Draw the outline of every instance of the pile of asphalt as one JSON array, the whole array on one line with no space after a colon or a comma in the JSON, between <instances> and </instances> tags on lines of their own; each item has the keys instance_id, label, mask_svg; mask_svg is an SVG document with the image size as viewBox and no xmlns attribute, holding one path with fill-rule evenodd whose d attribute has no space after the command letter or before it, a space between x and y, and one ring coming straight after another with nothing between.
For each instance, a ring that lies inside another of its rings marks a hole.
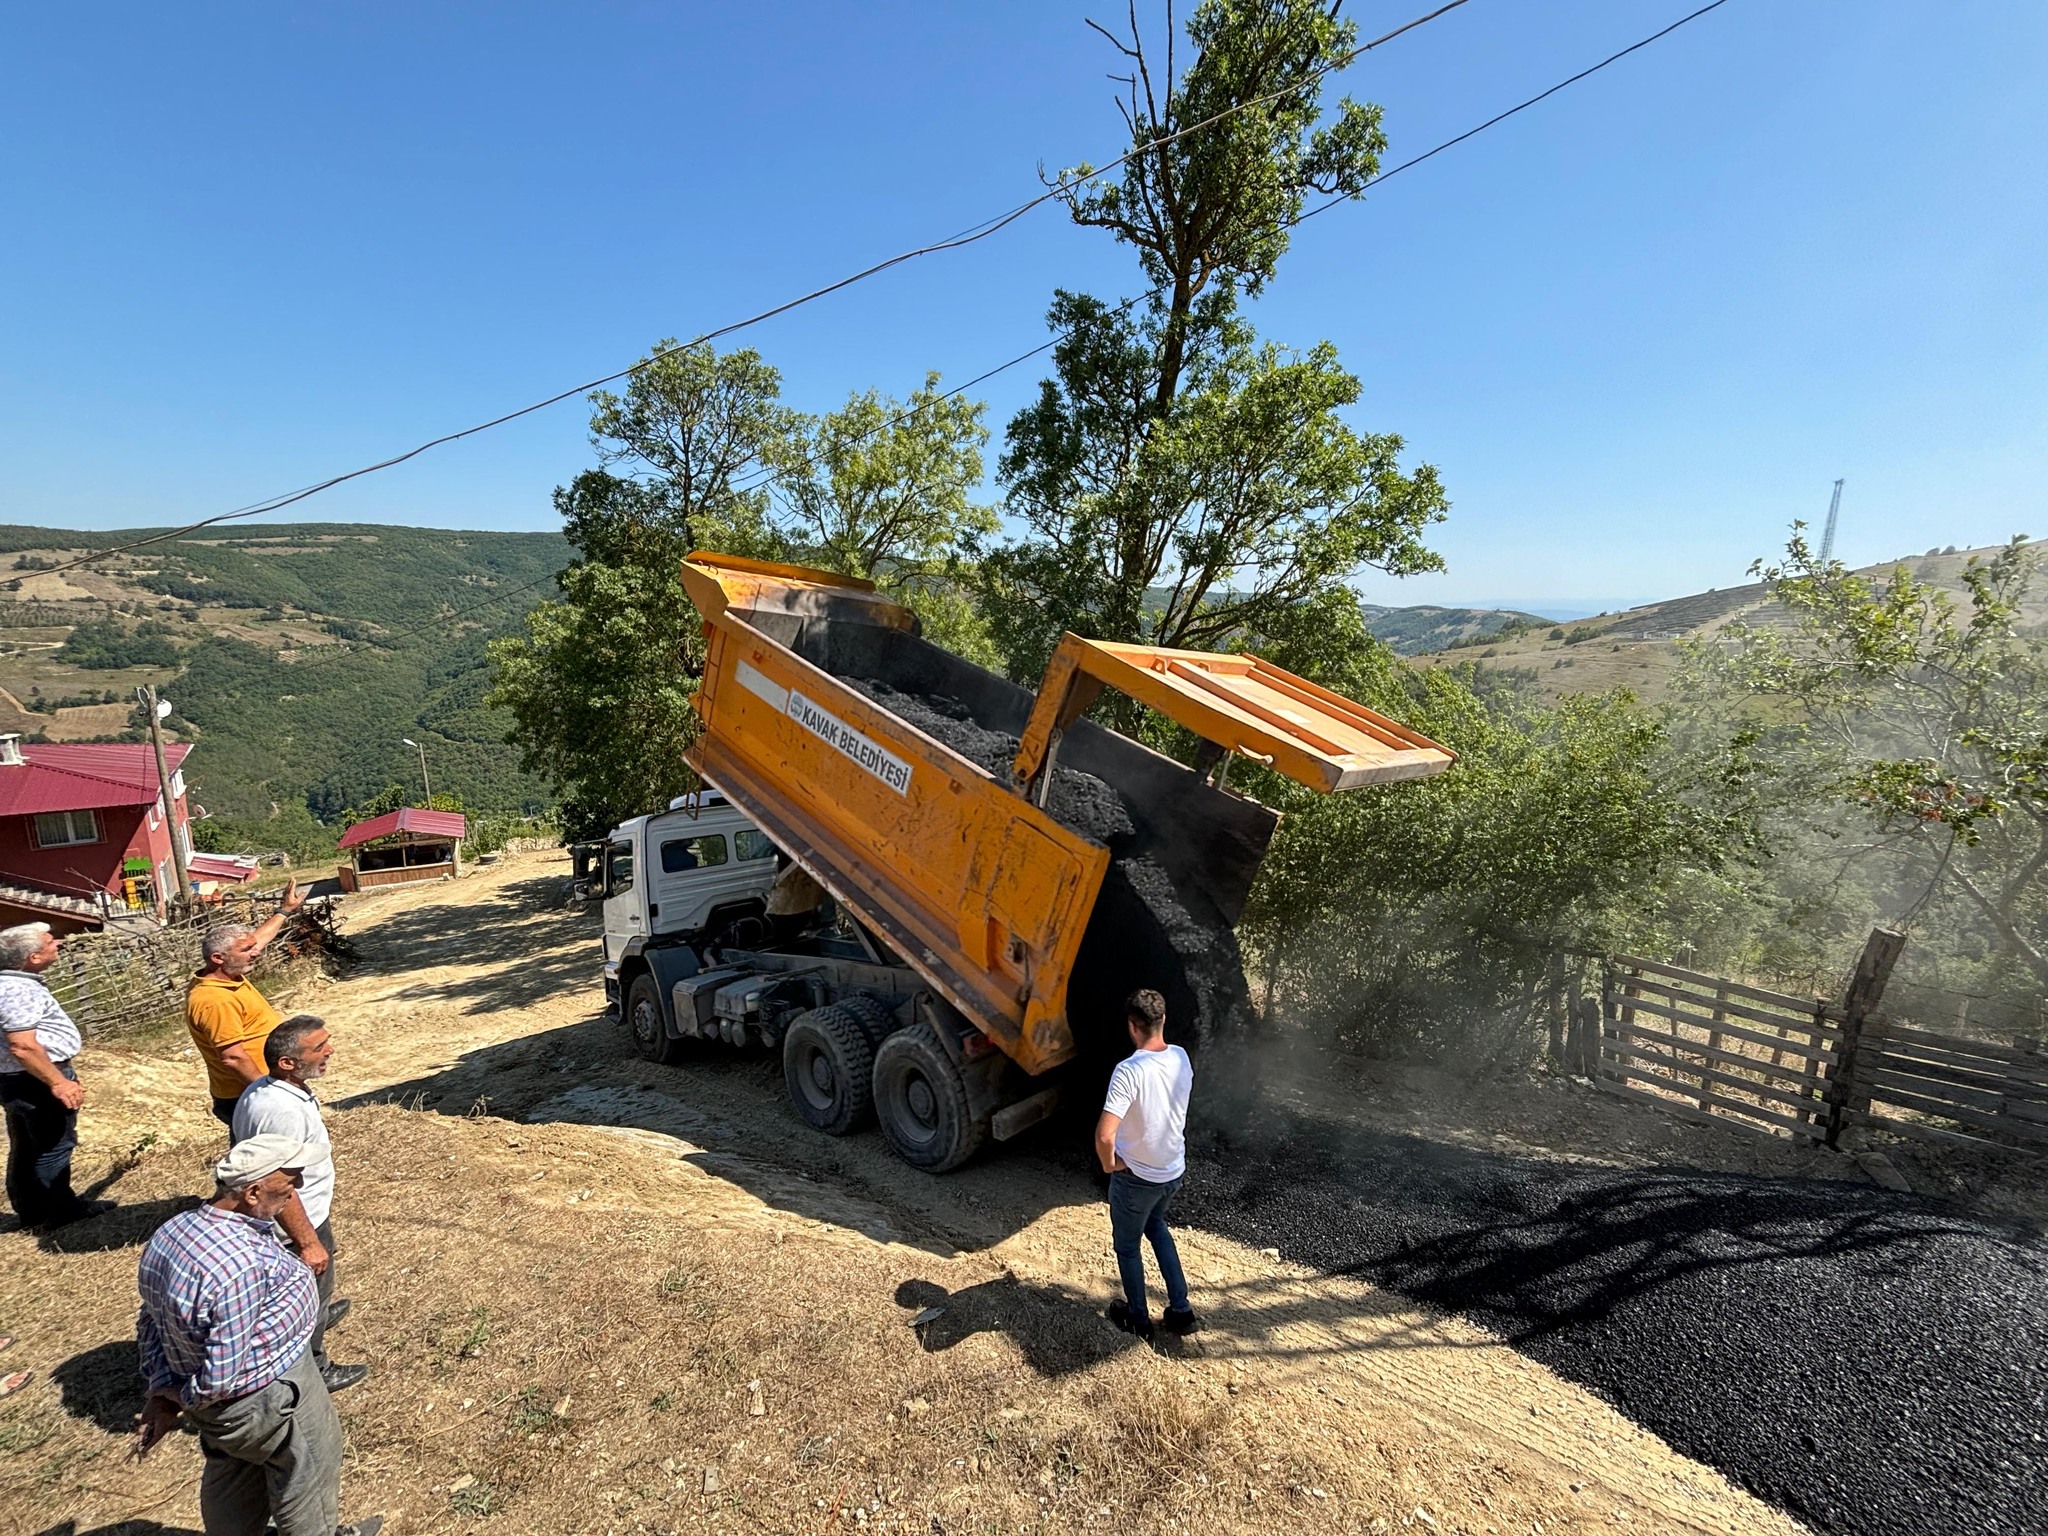
<instances>
[{"instance_id":1,"label":"pile of asphalt","mask_svg":"<svg viewBox=\"0 0 2048 1536\"><path fill-rule=\"evenodd\" d=\"M1101 1075L1129 1048L1123 1025L1125 999L1139 986L1161 991L1168 1004L1169 1038L1192 1047L1219 1036L1242 1037L1252 1017L1241 952L1234 933L1201 890L1179 884L1156 854L1160 840L1176 831L1144 825L1117 788L1095 775L1057 766L1045 809L1060 824L1109 848L1112 857L1068 985L1068 1012L1077 1044L1089 1069ZM843 680L895 715L1007 783L1019 744L1017 736L979 724L962 702L942 695L908 693L875 679L848 677Z\"/></svg>"},{"instance_id":2,"label":"pile of asphalt","mask_svg":"<svg viewBox=\"0 0 2048 1536\"><path fill-rule=\"evenodd\" d=\"M1664 1439L1822 1531L1867 1536L1917 1536L1938 1530L2032 1536L2048 1531L2048 1247L1924 1200L1844 1182L1777 1180L1687 1171L1630 1171L1496 1155L1265 1112L1257 1125L1209 1129L1195 1138L1180 1218L1320 1270L1351 1274L1496 1329L1517 1348L1592 1391Z\"/></svg>"}]
</instances>

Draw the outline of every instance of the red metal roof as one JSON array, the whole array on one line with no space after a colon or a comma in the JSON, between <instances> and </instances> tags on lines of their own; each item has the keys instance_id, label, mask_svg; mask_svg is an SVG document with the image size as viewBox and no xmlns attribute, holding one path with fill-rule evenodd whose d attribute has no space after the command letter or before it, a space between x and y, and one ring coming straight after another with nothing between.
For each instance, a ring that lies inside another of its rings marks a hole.
<instances>
[{"instance_id":1,"label":"red metal roof","mask_svg":"<svg viewBox=\"0 0 2048 1536\"><path fill-rule=\"evenodd\" d=\"M425 837L461 840L466 834L466 818L460 814L406 807L357 824L349 828L339 840L338 847L342 850L403 832Z\"/></svg>"},{"instance_id":2,"label":"red metal roof","mask_svg":"<svg viewBox=\"0 0 2048 1536\"><path fill-rule=\"evenodd\" d=\"M201 879L225 883L240 883L255 879L259 872L257 861L252 857L195 853L188 856L187 867L192 876Z\"/></svg>"},{"instance_id":3,"label":"red metal roof","mask_svg":"<svg viewBox=\"0 0 2048 1536\"><path fill-rule=\"evenodd\" d=\"M23 743L24 764L0 764L0 816L18 816L60 811L151 805L159 798L153 749L142 743ZM166 764L174 774L191 749L190 744L176 743L165 745Z\"/></svg>"}]
</instances>

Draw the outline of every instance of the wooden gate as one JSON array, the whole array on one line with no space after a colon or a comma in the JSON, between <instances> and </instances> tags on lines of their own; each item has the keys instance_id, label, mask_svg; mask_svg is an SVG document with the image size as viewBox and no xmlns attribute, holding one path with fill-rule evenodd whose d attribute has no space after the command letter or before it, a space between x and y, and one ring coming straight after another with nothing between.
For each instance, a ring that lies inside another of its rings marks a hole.
<instances>
[{"instance_id":1,"label":"wooden gate","mask_svg":"<svg viewBox=\"0 0 2048 1536\"><path fill-rule=\"evenodd\" d=\"M1617 955L1607 963L1601 1003L1596 1084L1606 1091L1652 1104L1679 1117L1811 1140L1827 1140L1832 1122L1827 1092L1841 1059L1841 1010L1826 1000L1803 999L1637 957Z\"/></svg>"}]
</instances>

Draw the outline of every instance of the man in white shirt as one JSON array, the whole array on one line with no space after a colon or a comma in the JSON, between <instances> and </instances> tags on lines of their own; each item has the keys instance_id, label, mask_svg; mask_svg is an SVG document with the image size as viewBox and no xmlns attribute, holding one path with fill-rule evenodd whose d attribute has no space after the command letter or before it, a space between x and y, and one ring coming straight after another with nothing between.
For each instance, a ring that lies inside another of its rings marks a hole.
<instances>
[{"instance_id":1,"label":"man in white shirt","mask_svg":"<svg viewBox=\"0 0 2048 1536\"><path fill-rule=\"evenodd\" d=\"M323 1147L332 1145L310 1083L325 1074L333 1054L333 1043L322 1019L301 1013L281 1021L265 1039L262 1050L269 1073L248 1085L237 1100L230 1127L235 1146L256 1136L276 1136ZM319 1307L308 1348L314 1365L331 1393L360 1382L369 1373L366 1365L335 1365L325 1350L325 1330L348 1312L349 1300L334 1298L335 1274L331 1217L334 1175L332 1157L304 1168L302 1181L276 1217L289 1246L316 1275Z\"/></svg>"},{"instance_id":2,"label":"man in white shirt","mask_svg":"<svg viewBox=\"0 0 2048 1536\"><path fill-rule=\"evenodd\" d=\"M5 1181L8 1199L24 1227L48 1229L112 1209L110 1202L86 1202L73 1191L71 1177L77 1115L85 1094L70 1063L82 1048L82 1032L51 993L41 974L57 959L60 944L48 924L37 922L0 929L0 1105L4 1105L9 1146Z\"/></svg>"},{"instance_id":3,"label":"man in white shirt","mask_svg":"<svg viewBox=\"0 0 2048 1536\"><path fill-rule=\"evenodd\" d=\"M1169 1301L1160 1325L1175 1334L1190 1334L1197 1327L1177 1249L1165 1215L1185 1171L1184 1127L1192 1084L1192 1064L1183 1048L1165 1042L1166 1007L1158 991L1136 991L1127 1002L1127 1025L1135 1050L1113 1072L1095 1137L1097 1154L1110 1177L1109 1199L1113 1244L1125 1297L1108 1308L1110 1321L1144 1339L1155 1331L1146 1303L1141 1239L1150 1241Z\"/></svg>"}]
</instances>

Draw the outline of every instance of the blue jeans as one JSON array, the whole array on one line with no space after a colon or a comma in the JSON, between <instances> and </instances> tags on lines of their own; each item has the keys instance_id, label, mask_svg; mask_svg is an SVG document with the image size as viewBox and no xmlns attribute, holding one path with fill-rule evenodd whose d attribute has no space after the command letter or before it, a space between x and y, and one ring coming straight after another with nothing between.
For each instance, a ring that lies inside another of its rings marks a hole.
<instances>
[{"instance_id":1,"label":"blue jeans","mask_svg":"<svg viewBox=\"0 0 2048 1536\"><path fill-rule=\"evenodd\" d=\"M1177 1249L1166 1220L1167 1208L1182 1182L1179 1178L1163 1183L1151 1183L1126 1170L1111 1174L1108 1197L1111 1218L1113 1246L1130 1315L1134 1319L1148 1318L1141 1241L1149 1239L1163 1280L1170 1309L1184 1312L1190 1309L1187 1286Z\"/></svg>"},{"instance_id":2,"label":"blue jeans","mask_svg":"<svg viewBox=\"0 0 2048 1536\"><path fill-rule=\"evenodd\" d=\"M59 1103L51 1089L25 1071L0 1075L0 1102L4 1102L9 1147L6 1174L7 1197L24 1226L33 1227L75 1218L84 1206L70 1184L77 1114ZM67 1079L76 1082L75 1072L67 1062L57 1064L57 1070Z\"/></svg>"}]
</instances>

